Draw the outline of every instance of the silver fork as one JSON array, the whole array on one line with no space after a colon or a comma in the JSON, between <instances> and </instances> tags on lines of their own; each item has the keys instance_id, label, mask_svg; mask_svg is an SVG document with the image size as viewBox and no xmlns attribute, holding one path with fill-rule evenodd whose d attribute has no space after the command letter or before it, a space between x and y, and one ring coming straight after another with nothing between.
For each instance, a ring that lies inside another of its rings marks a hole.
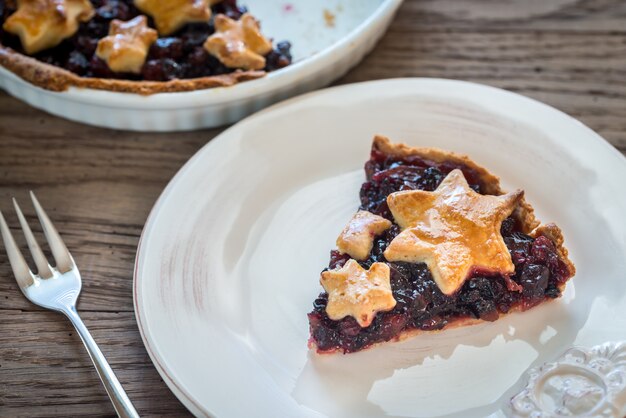
<instances>
[{"instance_id":1,"label":"silver fork","mask_svg":"<svg viewBox=\"0 0 626 418\"><path fill-rule=\"evenodd\" d=\"M35 304L64 314L72 323L82 340L119 417L127 418L139 416L108 363L76 311L75 305L81 289L81 277L72 257L58 233L32 191L30 195L57 267L51 267L35 239L17 202L14 198L13 203L29 248L37 268L37 274L32 273L14 240L3 216L0 211L0 230L9 261L19 287L28 300Z\"/></svg>"}]
</instances>

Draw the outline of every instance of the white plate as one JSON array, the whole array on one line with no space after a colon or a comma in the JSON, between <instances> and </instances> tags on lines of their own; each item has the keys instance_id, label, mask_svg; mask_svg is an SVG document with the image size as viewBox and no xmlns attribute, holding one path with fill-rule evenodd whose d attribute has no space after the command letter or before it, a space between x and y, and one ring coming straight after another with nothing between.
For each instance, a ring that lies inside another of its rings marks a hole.
<instances>
[{"instance_id":1,"label":"white plate","mask_svg":"<svg viewBox=\"0 0 626 418\"><path fill-rule=\"evenodd\" d=\"M177 93L165 93L148 96L89 89L72 88L64 92L53 92L42 89L24 81L0 66L0 88L36 107L61 117L88 124L112 128L145 131L163 131L186 130L218 126L234 122L268 105L291 96L323 87L344 74L370 51L386 29L402 0L242 0L252 13L261 20L264 33L276 40L291 40L294 64L284 69L270 73L266 77L229 87ZM332 27L325 23L325 10L336 18Z\"/></svg>"},{"instance_id":2,"label":"white plate","mask_svg":"<svg viewBox=\"0 0 626 418\"><path fill-rule=\"evenodd\" d=\"M345 417L394 416L409 417L501 415L511 396L524 386L526 369L554 358L574 343L588 346L626 337L626 199L623 182L626 177L626 160L603 139L576 120L542 103L502 90L464 82L429 79L397 79L344 86L306 95L274 106L230 128L198 152L173 179L156 204L145 226L138 252L135 279L135 307L139 327L152 360L171 389L195 415L225 417ZM563 230L578 272L562 298L522 314L513 314L494 323L430 334L351 355L317 356L307 351L308 327L306 315L320 289L317 281L338 233L358 206L358 193L373 134L378 133L418 146L435 146L467 154L502 177L505 188L523 187L542 221L555 221Z\"/></svg>"}]
</instances>

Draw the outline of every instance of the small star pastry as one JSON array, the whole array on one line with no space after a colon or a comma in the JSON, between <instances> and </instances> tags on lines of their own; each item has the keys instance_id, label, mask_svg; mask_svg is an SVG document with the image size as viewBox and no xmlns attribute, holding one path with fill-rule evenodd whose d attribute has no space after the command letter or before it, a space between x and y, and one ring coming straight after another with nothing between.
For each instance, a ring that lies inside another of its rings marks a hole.
<instances>
[{"instance_id":1,"label":"small star pastry","mask_svg":"<svg viewBox=\"0 0 626 418\"><path fill-rule=\"evenodd\" d=\"M128 73L140 73L147 56L150 45L155 42L158 36L156 31L147 26L147 18L142 15L126 22L118 20L113 20L110 25L109 35L98 42L96 53L97 56L106 62L110 69L115 72Z\"/></svg>"},{"instance_id":2,"label":"small star pastry","mask_svg":"<svg viewBox=\"0 0 626 418\"><path fill-rule=\"evenodd\" d=\"M3 30L19 36L22 46L27 54L33 54L60 44L63 40L73 35L78 29L80 22L87 22L94 16L94 10L92 4L87 0L18 0L18 9L3 24Z\"/></svg>"},{"instance_id":3,"label":"small star pastry","mask_svg":"<svg viewBox=\"0 0 626 418\"><path fill-rule=\"evenodd\" d=\"M258 21L252 16L246 13L237 22L222 14L218 14L215 18L215 28L216 32L208 38L204 44L204 48L212 55L219 59L226 67L233 68L238 68L248 70L259 70L264 68L266 63L264 55L268 54L272 49L271 41L263 36L260 31L260 27Z\"/></svg>"},{"instance_id":4,"label":"small star pastry","mask_svg":"<svg viewBox=\"0 0 626 418\"><path fill-rule=\"evenodd\" d=\"M327 270L322 273L320 282L328 294L328 304L325 311L332 320L339 320L347 316L353 316L361 327L368 327L372 322L377 312L394 309L396 302L391 291L389 266L383 263L373 263L369 270L365 270L355 260L351 259L339 270Z\"/></svg>"},{"instance_id":5,"label":"small star pastry","mask_svg":"<svg viewBox=\"0 0 626 418\"><path fill-rule=\"evenodd\" d=\"M383 254L388 261L423 262L429 267L436 283L444 294L450 295L458 290L473 269L507 275L514 273L515 268L508 250L500 233L502 223L513 211L523 196L523 191L519 190L501 196L481 195L470 188L461 170L457 169L451 171L434 192L419 190L406 191L393 193L388 196L387 202L396 222L403 230L389 245Z\"/></svg>"},{"instance_id":6,"label":"small star pastry","mask_svg":"<svg viewBox=\"0 0 626 418\"><path fill-rule=\"evenodd\" d=\"M153 18L159 34L167 36L175 32L186 24L196 22L208 22L211 17L211 11L210 6L220 2L220 0L134 0L135 6L140 10Z\"/></svg>"},{"instance_id":7,"label":"small star pastry","mask_svg":"<svg viewBox=\"0 0 626 418\"><path fill-rule=\"evenodd\" d=\"M359 260L363 260L367 258L372 248L375 236L379 235L391 227L392 223L388 220L380 216L371 213L367 211L358 211L352 218L341 233L336 242L338 250L343 253L350 255L354 259Z\"/></svg>"}]
</instances>

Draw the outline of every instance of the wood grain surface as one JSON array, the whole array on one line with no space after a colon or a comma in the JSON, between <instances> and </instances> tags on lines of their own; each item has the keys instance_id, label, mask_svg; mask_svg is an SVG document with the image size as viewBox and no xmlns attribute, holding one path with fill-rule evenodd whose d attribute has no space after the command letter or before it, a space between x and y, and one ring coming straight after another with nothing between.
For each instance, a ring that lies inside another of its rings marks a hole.
<instances>
[{"instance_id":1,"label":"wood grain surface","mask_svg":"<svg viewBox=\"0 0 626 418\"><path fill-rule=\"evenodd\" d=\"M84 285L78 309L142 416L190 416L164 384L145 353L134 317L131 291L133 266L139 235L151 207L171 177L197 150L222 130L166 134L121 132L85 126L52 117L0 92L0 210L4 211L11 227L18 227L9 199L14 196L26 203L28 189L34 190L65 239L83 273ZM340 80L338 84L385 78L423 76L470 80L511 90L541 100L581 120L626 154L626 0L406 0L385 37L364 61ZM22 417L114 416L114 412L78 336L60 315L39 309L25 300L17 288L4 253L0 250L0 417ZM36 219L28 204L22 204L33 226Z\"/></svg>"}]
</instances>

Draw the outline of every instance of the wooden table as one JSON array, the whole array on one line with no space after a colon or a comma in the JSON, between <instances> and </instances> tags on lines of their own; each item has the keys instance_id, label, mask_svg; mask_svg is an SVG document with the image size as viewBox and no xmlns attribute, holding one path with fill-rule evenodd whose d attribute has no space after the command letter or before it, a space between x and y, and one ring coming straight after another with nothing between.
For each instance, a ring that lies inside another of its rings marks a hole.
<instances>
[{"instance_id":1,"label":"wooden table","mask_svg":"<svg viewBox=\"0 0 626 418\"><path fill-rule=\"evenodd\" d=\"M4 210L12 227L18 227L9 199L14 196L22 201L32 226L36 220L26 198L29 188L35 191L74 255L85 280L78 310L142 416L186 416L190 415L166 387L145 352L134 317L131 289L133 266L137 243L149 210L171 177L203 145L222 130L167 134L120 132L81 125L52 117L0 92L0 210ZM406 1L388 32L372 53L356 68L340 80L340 84L383 78L420 76L470 80L511 90L541 100L581 120L626 154L626 0L438 0ZM36 308L20 295L3 250L0 256L0 416L54 417L115 415L79 338L66 320L56 314Z\"/></svg>"}]
</instances>

